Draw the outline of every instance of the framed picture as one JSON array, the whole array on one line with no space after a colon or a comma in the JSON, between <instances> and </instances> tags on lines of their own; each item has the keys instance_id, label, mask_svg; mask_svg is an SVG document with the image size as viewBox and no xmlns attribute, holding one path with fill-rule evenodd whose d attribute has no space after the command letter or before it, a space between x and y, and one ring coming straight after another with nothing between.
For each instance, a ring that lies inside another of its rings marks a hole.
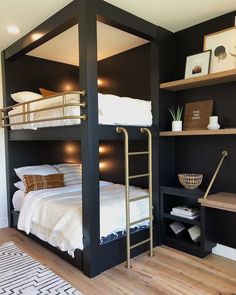
<instances>
[{"instance_id":1,"label":"framed picture","mask_svg":"<svg viewBox=\"0 0 236 295\"><path fill-rule=\"evenodd\" d=\"M212 116L213 110L213 100L206 100L204 101L194 102L186 104L185 109L184 119L183 130L206 130L209 123L209 117Z\"/></svg>"},{"instance_id":2,"label":"framed picture","mask_svg":"<svg viewBox=\"0 0 236 295\"><path fill-rule=\"evenodd\" d=\"M209 74L209 70L211 55L211 50L208 50L201 53L193 55L187 57L186 62L185 75L185 79L187 78L191 78L199 76L201 76Z\"/></svg>"},{"instance_id":3,"label":"framed picture","mask_svg":"<svg viewBox=\"0 0 236 295\"><path fill-rule=\"evenodd\" d=\"M224 30L208 35L204 36L204 50L212 50L212 54L210 66L210 73L214 73L218 72L232 69L236 68L236 26L231 28Z\"/></svg>"}]
</instances>

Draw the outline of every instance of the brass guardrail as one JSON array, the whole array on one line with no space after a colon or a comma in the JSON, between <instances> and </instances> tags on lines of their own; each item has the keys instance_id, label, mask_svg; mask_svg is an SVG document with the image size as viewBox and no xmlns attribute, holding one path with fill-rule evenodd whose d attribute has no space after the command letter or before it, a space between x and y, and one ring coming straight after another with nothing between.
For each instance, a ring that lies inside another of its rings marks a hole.
<instances>
[{"instance_id":1,"label":"brass guardrail","mask_svg":"<svg viewBox=\"0 0 236 295\"><path fill-rule=\"evenodd\" d=\"M86 102L80 102L80 96L85 96L86 93L84 89L83 91L71 91L59 93L46 97L28 101L23 103L18 103L11 106L3 107L5 108L0 109L0 127L7 127L12 126L29 124L43 122L60 120L69 119L80 119L85 120L87 119L86 115L81 115L75 116L77 115L66 116L66 107L79 107L86 108ZM30 118L30 115L45 111L55 110L57 109L62 109L62 116L59 116L48 118L36 120ZM55 98L59 98L61 95L62 99L61 104L48 107L40 108L36 109L32 109L32 104L37 102L49 100ZM67 103L67 94L75 94L79 95L78 102L72 103ZM18 107L22 107L22 111L18 113L9 115L8 112L13 109L15 109ZM18 117L22 116L22 122L12 123L10 122L10 118Z\"/></svg>"}]
</instances>

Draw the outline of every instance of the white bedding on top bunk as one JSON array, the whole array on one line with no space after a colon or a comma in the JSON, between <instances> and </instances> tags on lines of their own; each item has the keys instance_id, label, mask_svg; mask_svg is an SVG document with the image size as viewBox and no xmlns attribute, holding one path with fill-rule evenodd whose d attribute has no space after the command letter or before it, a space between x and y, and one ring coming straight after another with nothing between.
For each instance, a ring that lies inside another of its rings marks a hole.
<instances>
[{"instance_id":1,"label":"white bedding on top bunk","mask_svg":"<svg viewBox=\"0 0 236 295\"><path fill-rule=\"evenodd\" d=\"M20 213L18 223L18 229L25 231L27 234L32 233L41 239L56 247L59 247L62 251L66 251L73 256L75 249L83 249L82 220L82 185L74 185L61 188L42 190L29 192L25 197ZM126 225L125 210L125 186L117 184L107 183L100 182L100 237L105 237L112 233L125 230ZM131 222L144 218L148 216L148 199L144 199L131 203ZM136 187L130 187L131 198L146 195L148 193L144 190ZM148 225L148 222L143 222L138 225Z\"/></svg>"},{"instance_id":2,"label":"white bedding on top bunk","mask_svg":"<svg viewBox=\"0 0 236 295\"><path fill-rule=\"evenodd\" d=\"M99 124L108 125L118 125L141 126L151 126L152 124L151 102L142 100L125 97L120 97L108 94L102 94L98 93ZM14 125L10 128L14 130L19 129L35 129L45 127L53 127L80 124L80 119L66 119L62 120L47 121L28 124ZM44 101L33 102L30 106L30 111L55 106L62 104L62 96L60 95L52 99L47 99ZM59 117L63 115L63 109L54 109L30 114L30 120L43 120L55 117ZM80 116L80 107L72 107L70 106L65 108L66 112L65 113L66 116ZM79 103L79 94L66 94L66 103ZM10 124L18 123L23 121L23 115L18 115L20 116L10 117ZM9 112L9 115L17 114L22 112L22 106L18 106Z\"/></svg>"}]
</instances>

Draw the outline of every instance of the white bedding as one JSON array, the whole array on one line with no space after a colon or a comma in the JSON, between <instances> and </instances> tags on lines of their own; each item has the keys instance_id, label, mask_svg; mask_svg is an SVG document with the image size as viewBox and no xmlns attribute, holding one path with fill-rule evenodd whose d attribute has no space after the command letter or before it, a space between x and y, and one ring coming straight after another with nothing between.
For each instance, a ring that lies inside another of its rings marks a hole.
<instances>
[{"instance_id":1,"label":"white bedding","mask_svg":"<svg viewBox=\"0 0 236 295\"><path fill-rule=\"evenodd\" d=\"M98 93L99 124L108 125L118 125L141 126L151 126L152 124L151 102L142 100L125 97L120 97L108 94L102 94ZM15 129L35 129L45 127L65 126L70 125L80 124L80 119L66 119L62 120L47 121L28 124L14 125L10 128ZM56 109L52 110L42 111L35 113L31 113L29 117L31 121L34 120L43 120L56 117L60 117L64 114L62 109ZM56 106L62 103L62 96L58 95L57 97L43 101L40 101L32 103L30 109L33 110ZM80 116L80 107L73 107L69 106L65 108L65 116ZM79 103L79 94L66 94L66 103ZM18 115L20 116L10 117L10 124L18 123L23 121L23 115ZM9 112L9 115L17 114L22 112L22 106L18 106Z\"/></svg>"},{"instance_id":2,"label":"white bedding","mask_svg":"<svg viewBox=\"0 0 236 295\"><path fill-rule=\"evenodd\" d=\"M18 229L25 231L27 234L32 233L55 247L59 247L62 251L66 251L73 256L75 249L83 249L82 220L82 185L74 185L66 187L29 192L25 197L22 206L18 222ZM112 233L124 230L126 226L125 217L125 186L116 184L104 184L100 186L100 237L105 237ZM131 222L144 218L148 216L148 200L144 199L136 202L131 203ZM145 195L147 192L142 189L134 187L130 187L131 198ZM143 222L138 226L148 225L148 222Z\"/></svg>"}]
</instances>

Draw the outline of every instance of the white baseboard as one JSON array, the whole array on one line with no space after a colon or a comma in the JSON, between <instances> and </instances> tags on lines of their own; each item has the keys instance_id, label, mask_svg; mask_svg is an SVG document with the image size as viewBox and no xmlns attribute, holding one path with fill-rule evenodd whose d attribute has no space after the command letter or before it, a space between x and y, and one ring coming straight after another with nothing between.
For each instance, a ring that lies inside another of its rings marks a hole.
<instances>
[{"instance_id":1,"label":"white baseboard","mask_svg":"<svg viewBox=\"0 0 236 295\"><path fill-rule=\"evenodd\" d=\"M0 219L0 228L3 228L8 227L8 219L6 216L5 218L3 217L1 218Z\"/></svg>"},{"instance_id":2,"label":"white baseboard","mask_svg":"<svg viewBox=\"0 0 236 295\"><path fill-rule=\"evenodd\" d=\"M231 248L220 244L216 244L218 245L212 249L212 253L213 253L217 255L222 256L226 258L228 258L232 260L236 261L236 249Z\"/></svg>"}]
</instances>

